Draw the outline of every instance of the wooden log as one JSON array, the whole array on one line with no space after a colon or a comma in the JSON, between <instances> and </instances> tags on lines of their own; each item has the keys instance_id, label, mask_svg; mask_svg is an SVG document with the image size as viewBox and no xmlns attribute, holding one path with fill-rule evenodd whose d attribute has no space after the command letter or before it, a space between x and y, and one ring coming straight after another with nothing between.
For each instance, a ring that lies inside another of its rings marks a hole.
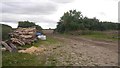
<instances>
[{"instance_id":1,"label":"wooden log","mask_svg":"<svg viewBox=\"0 0 120 68\"><path fill-rule=\"evenodd\" d=\"M12 44L10 40L6 41L6 43L12 48L12 52L16 52L17 51L17 47L13 44Z\"/></svg>"},{"instance_id":2,"label":"wooden log","mask_svg":"<svg viewBox=\"0 0 120 68\"><path fill-rule=\"evenodd\" d=\"M7 51L5 50L7 49L2 47L1 50L3 51Z\"/></svg>"},{"instance_id":3,"label":"wooden log","mask_svg":"<svg viewBox=\"0 0 120 68\"><path fill-rule=\"evenodd\" d=\"M14 44L10 43L9 42L9 46L12 48L12 52L17 52L17 48Z\"/></svg>"},{"instance_id":4,"label":"wooden log","mask_svg":"<svg viewBox=\"0 0 120 68\"><path fill-rule=\"evenodd\" d=\"M32 38L32 35L20 35L21 37L27 39Z\"/></svg>"},{"instance_id":5,"label":"wooden log","mask_svg":"<svg viewBox=\"0 0 120 68\"><path fill-rule=\"evenodd\" d=\"M24 41L19 40L19 42L22 44L20 45L25 45Z\"/></svg>"},{"instance_id":6,"label":"wooden log","mask_svg":"<svg viewBox=\"0 0 120 68\"><path fill-rule=\"evenodd\" d=\"M22 46L23 45L24 45L26 44L22 41L16 38L11 38L12 43L16 43Z\"/></svg>"},{"instance_id":7,"label":"wooden log","mask_svg":"<svg viewBox=\"0 0 120 68\"><path fill-rule=\"evenodd\" d=\"M22 46L24 44L20 42L21 41L17 41L15 42Z\"/></svg>"},{"instance_id":8,"label":"wooden log","mask_svg":"<svg viewBox=\"0 0 120 68\"><path fill-rule=\"evenodd\" d=\"M12 52L12 48L6 43L7 42L1 41L1 43L5 48L11 52Z\"/></svg>"}]
</instances>

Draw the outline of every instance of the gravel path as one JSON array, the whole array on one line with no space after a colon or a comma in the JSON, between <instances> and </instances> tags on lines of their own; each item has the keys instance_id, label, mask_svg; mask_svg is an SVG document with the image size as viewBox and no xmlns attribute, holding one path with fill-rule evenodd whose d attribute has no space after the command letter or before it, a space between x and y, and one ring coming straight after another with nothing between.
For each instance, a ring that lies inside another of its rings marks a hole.
<instances>
[{"instance_id":1,"label":"gravel path","mask_svg":"<svg viewBox=\"0 0 120 68\"><path fill-rule=\"evenodd\" d=\"M46 59L45 64L45 65L49 65L64 66L62 65L69 66L67 65L72 66L117 66L118 64L118 46L117 42L111 42L99 41L83 38L74 36L68 37L64 37L59 35L57 36L55 35L52 37L60 41L60 43L50 46L47 46L46 49L48 50L44 51L44 55L47 56L43 58Z\"/></svg>"}]
</instances>

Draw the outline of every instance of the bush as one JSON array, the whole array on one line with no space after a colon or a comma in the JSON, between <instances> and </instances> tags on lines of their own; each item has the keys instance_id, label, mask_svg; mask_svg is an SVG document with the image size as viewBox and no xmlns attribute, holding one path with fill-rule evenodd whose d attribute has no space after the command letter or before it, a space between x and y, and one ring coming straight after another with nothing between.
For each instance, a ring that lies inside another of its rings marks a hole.
<instances>
[{"instance_id":1,"label":"bush","mask_svg":"<svg viewBox=\"0 0 120 68\"><path fill-rule=\"evenodd\" d=\"M13 32L12 31L12 27L4 24L2 24L2 39L3 41L9 39L10 38L9 33Z\"/></svg>"}]
</instances>

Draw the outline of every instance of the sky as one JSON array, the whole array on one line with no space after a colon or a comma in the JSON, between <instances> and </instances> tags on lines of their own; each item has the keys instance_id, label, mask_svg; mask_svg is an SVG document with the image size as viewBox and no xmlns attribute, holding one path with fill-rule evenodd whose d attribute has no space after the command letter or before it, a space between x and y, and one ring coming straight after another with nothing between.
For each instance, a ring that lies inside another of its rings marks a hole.
<instances>
[{"instance_id":1,"label":"sky","mask_svg":"<svg viewBox=\"0 0 120 68\"><path fill-rule=\"evenodd\" d=\"M0 12L2 15L1 17L0 15L0 23L9 25L13 27L13 28L17 28L18 24L18 21L24 21L29 20L27 21L35 22L35 24L39 25L44 29L52 28L56 28L57 23L60 19L61 16L63 16L64 12L68 12L67 11L76 9L78 11L82 12L82 14L85 18L86 15L88 18L92 18L95 17L101 21L105 21L118 22L118 4L119 0L4 0L0 2L0 7L1 11Z\"/></svg>"}]
</instances>

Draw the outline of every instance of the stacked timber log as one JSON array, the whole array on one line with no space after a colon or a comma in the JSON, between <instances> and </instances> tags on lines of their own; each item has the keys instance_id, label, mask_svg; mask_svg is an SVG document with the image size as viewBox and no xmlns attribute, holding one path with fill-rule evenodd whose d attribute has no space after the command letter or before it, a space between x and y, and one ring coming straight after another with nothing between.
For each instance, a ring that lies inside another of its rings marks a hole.
<instances>
[{"instance_id":1,"label":"stacked timber log","mask_svg":"<svg viewBox=\"0 0 120 68\"><path fill-rule=\"evenodd\" d=\"M12 36L11 40L13 43L17 43L21 45L30 44L35 41L36 37L36 28L19 28L12 33L11 34L11 38Z\"/></svg>"},{"instance_id":2,"label":"stacked timber log","mask_svg":"<svg viewBox=\"0 0 120 68\"><path fill-rule=\"evenodd\" d=\"M18 28L14 31L11 33L10 32L11 39L4 42L3 40L1 43L5 48L11 52L12 52L18 49L17 48L16 46L20 45L23 46L21 45L31 44L33 42L37 40L36 35L36 28L35 27L32 27L28 28Z\"/></svg>"}]
</instances>

